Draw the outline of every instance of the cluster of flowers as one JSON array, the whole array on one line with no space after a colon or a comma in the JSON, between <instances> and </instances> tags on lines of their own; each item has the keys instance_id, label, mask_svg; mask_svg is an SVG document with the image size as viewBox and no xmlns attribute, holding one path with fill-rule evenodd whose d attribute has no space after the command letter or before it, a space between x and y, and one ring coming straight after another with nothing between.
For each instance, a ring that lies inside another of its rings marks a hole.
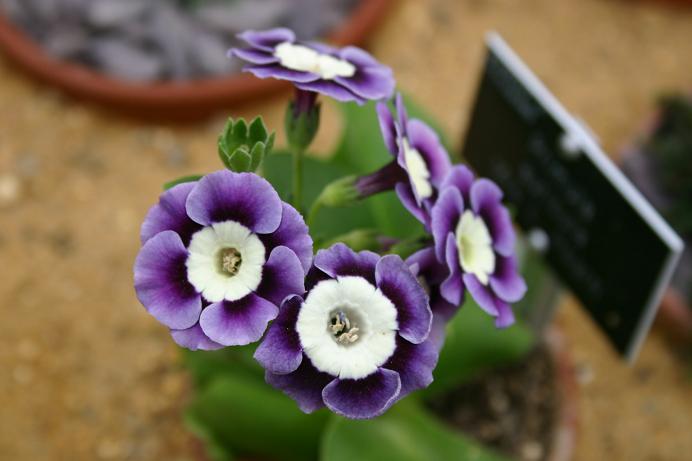
<instances>
[{"instance_id":1,"label":"cluster of flowers","mask_svg":"<svg viewBox=\"0 0 692 461\"><path fill-rule=\"evenodd\" d=\"M362 50L351 47L336 49L320 44L297 42L291 30L276 29L263 32L246 32L240 36L250 47L229 52L251 63L246 69L258 76L289 80L314 103L316 92L344 101L378 100L377 111L385 144L394 158L391 163L375 173L355 179L349 184L359 199L386 190L395 190L403 205L421 222L430 236L430 245L404 260L396 255L381 255L368 251L355 252L341 243L313 254L313 240L299 211L282 200L269 182L253 173L221 170L193 182L181 183L164 192L147 215L141 229L142 246L133 268L137 296L150 314L169 329L175 342L191 350L211 350L261 341L254 356L266 370L266 381L296 400L301 409L308 413L324 406L348 418L370 418L382 414L397 400L431 383L446 324L462 303L466 290L501 328L514 322L510 303L520 300L526 289L514 257L514 232L498 186L486 179L477 179L464 165L453 166L436 133L422 121L408 118L401 97L396 96L392 110L385 101L394 95L393 72Z\"/></svg>"}]
</instances>

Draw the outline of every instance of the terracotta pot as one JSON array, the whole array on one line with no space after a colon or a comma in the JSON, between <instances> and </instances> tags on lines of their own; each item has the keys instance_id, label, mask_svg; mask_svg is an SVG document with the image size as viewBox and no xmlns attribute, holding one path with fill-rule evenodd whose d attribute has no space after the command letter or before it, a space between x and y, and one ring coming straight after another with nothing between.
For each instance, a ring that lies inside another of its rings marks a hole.
<instances>
[{"instance_id":1,"label":"terracotta pot","mask_svg":"<svg viewBox=\"0 0 692 461\"><path fill-rule=\"evenodd\" d=\"M671 341L680 345L687 345L692 344L692 306L685 302L684 297L676 290L671 288L666 291L661 303L659 312L656 319L655 325L666 331Z\"/></svg>"},{"instance_id":2,"label":"terracotta pot","mask_svg":"<svg viewBox=\"0 0 692 461\"><path fill-rule=\"evenodd\" d=\"M239 74L226 77L202 79L188 82L165 82L145 84L130 83L110 77L79 64L59 60L50 56L35 42L0 14L0 48L10 60L37 79L55 86L73 96L94 102L113 110L144 118L174 120L188 120L201 118L214 112L255 99L284 91L291 87L287 83L271 79L259 80L248 74ZM362 45L372 32L384 18L393 4L393 0L362 0L342 26L328 35L328 40L339 46L350 44Z\"/></svg>"}]
</instances>

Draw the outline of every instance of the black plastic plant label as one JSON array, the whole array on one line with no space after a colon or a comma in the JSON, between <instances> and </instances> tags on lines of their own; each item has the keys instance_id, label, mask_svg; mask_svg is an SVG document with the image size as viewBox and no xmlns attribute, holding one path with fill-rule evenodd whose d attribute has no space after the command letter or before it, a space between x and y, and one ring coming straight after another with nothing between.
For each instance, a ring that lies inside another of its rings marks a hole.
<instances>
[{"instance_id":1,"label":"black plastic plant label","mask_svg":"<svg viewBox=\"0 0 692 461\"><path fill-rule=\"evenodd\" d=\"M568 113L498 35L490 34L487 40L488 54L462 154L479 173L496 181L505 191L507 203L516 210L516 221L523 231L541 237L546 260L561 281L572 290L604 331L618 351L632 361L645 338L683 247L682 241L670 227L608 158L588 131Z\"/></svg>"}]
</instances>

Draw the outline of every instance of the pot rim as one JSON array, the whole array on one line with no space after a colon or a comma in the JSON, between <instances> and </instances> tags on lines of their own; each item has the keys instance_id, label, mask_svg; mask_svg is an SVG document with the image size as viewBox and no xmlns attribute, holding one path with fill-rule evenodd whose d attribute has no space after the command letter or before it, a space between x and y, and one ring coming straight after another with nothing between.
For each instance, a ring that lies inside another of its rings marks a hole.
<instances>
[{"instance_id":1,"label":"pot rim","mask_svg":"<svg viewBox=\"0 0 692 461\"><path fill-rule=\"evenodd\" d=\"M287 82L271 79L260 80L251 75L238 73L230 76L205 78L183 82L132 83L112 77L79 64L66 61L48 55L38 43L12 23L5 15L0 14L0 48L8 59L38 80L54 85L70 95L96 102L114 109L141 116L196 118L220 109L287 90L291 86ZM388 10L394 4L393 0L361 0L343 23L327 35L327 40L338 46L349 44L362 45L385 17Z\"/></svg>"}]
</instances>

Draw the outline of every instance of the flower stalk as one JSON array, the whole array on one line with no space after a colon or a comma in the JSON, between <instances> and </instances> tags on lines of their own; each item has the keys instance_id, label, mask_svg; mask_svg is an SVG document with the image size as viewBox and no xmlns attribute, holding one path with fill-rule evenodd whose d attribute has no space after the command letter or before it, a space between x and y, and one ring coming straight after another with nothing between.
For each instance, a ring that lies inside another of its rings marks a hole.
<instances>
[{"instance_id":1,"label":"flower stalk","mask_svg":"<svg viewBox=\"0 0 692 461\"><path fill-rule=\"evenodd\" d=\"M293 180L292 193L292 202L295 208L302 211L303 205L303 156L313 140L319 128L321 107L317 102L317 93L296 89L295 98L287 107L285 119L285 129L290 151L292 155L292 176Z\"/></svg>"}]
</instances>

